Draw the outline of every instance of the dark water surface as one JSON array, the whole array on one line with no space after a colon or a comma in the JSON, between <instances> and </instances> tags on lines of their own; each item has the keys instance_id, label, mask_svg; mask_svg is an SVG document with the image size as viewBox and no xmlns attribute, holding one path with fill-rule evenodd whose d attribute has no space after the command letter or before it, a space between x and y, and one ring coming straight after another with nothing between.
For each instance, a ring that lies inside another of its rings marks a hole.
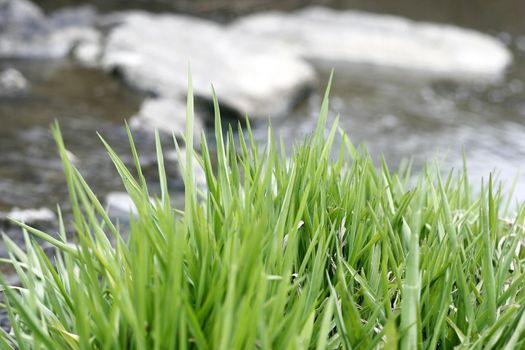
<instances>
[{"instance_id":1,"label":"dark water surface","mask_svg":"<svg viewBox=\"0 0 525 350\"><path fill-rule=\"evenodd\" d=\"M365 142L375 156L384 153L389 163L395 168L403 158L415 158L416 165L435 155L447 155L445 163L448 167L460 165L462 148L469 159L472 177L476 179L497 168L502 178L512 179L525 158L525 40L525 1L430 1L348 0L322 2L340 8L351 8L402 15L418 20L429 20L462 25L500 37L513 51L515 60L502 82L492 85L429 81L421 78L359 67L337 67L332 97L332 111L341 115L341 123L355 142ZM79 159L79 167L99 194L121 189L119 181L95 133L99 131L120 151L125 152L127 143L122 121L137 112L142 96L128 89L113 78L97 71L78 67L68 62L0 62L0 68L11 67L19 69L31 83L31 93L26 97L0 101L0 211L14 206L25 207L53 206L67 200L61 167L49 129L51 123L58 118L71 152ZM322 90L328 74L326 70L322 75L319 93L315 94L287 119L272 121L273 125L289 140L299 139L314 128ZM206 1L182 2L178 9L206 16L228 18L248 10L244 5L233 11L225 7L201 7ZM94 1L106 10L145 6L156 9L171 8L163 3L125 2L113 1ZM80 3L76 1L37 1L48 11L60 6ZM305 3L300 1L270 2L278 8L293 8ZM525 200L525 176L520 175L517 198ZM138 140L139 146L151 154L155 151L149 140ZM256 7L263 6L265 2L258 1Z\"/></svg>"}]
</instances>

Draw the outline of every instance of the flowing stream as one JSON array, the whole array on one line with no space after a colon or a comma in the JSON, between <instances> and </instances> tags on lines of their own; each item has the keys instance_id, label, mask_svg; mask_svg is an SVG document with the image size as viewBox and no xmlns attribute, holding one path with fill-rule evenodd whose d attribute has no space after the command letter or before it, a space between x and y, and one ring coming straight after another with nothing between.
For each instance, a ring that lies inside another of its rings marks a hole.
<instances>
[{"instance_id":1,"label":"flowing stream","mask_svg":"<svg viewBox=\"0 0 525 350\"><path fill-rule=\"evenodd\" d=\"M472 178L476 180L497 168L500 177L509 181L516 175L525 156L525 24L518 12L524 13L525 7L520 0L494 3L490 1L473 1L469 8L463 8L453 0L439 9L433 1L407 1L400 4L385 0L369 1L348 1L328 2L337 7L346 7L404 15L417 20L431 20L461 25L497 36L513 51L514 61L504 79L496 84L464 83L445 81L433 81L416 76L364 67L336 66L332 97L332 115L339 114L342 126L356 143L366 143L375 158L383 154L394 169L404 159L413 158L417 168L427 159L437 156L443 157L446 168L461 166L462 151L466 154ZM79 168L100 196L123 188L96 134L97 130L120 152L126 152L127 140L122 121L137 112L143 96L120 83L112 77L98 71L80 67L66 60L60 61L0 61L0 68L13 67L22 72L32 84L28 96L0 100L0 210L7 210L13 207L32 208L43 206L52 208L58 203L67 203L67 194L61 167L49 129L54 120L58 120L70 151L79 159ZM329 69L322 73L318 90L285 119L273 120L273 124L286 140L297 140L313 129ZM153 155L154 147L150 140L138 137L137 144L147 157ZM525 175L518 175L517 199L525 199ZM53 8L59 2L43 1L44 7ZM256 129L257 135L264 135L265 124ZM122 5L116 0L114 8Z\"/></svg>"}]
</instances>

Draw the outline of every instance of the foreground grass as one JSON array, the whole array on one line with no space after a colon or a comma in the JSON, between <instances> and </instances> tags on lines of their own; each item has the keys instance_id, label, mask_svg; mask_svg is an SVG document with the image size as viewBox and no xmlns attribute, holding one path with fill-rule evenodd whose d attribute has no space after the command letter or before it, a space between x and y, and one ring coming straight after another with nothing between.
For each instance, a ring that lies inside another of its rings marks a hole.
<instances>
[{"instance_id":1,"label":"foreground grass","mask_svg":"<svg viewBox=\"0 0 525 350\"><path fill-rule=\"evenodd\" d=\"M390 173L385 164L375 167L366 151L356 149L336 124L325 134L328 101L325 97L316 131L287 158L276 147L270 127L266 148L257 148L249 130L235 142L231 132L223 140L217 103L216 108L217 159L214 171L205 140L199 161L205 171L208 188L202 192L195 185L192 163L192 94L188 98L185 180L185 211L176 211L170 203L160 141L157 148L161 194L152 202L130 134L130 146L137 168L129 170L106 143L107 150L139 212L132 220L129 235L125 238L69 160L57 126L53 129L63 162L73 208L76 243L68 242L63 225L57 238L22 224L26 231L26 252L4 237L11 256L7 263L14 265L22 286L4 286L3 293L13 330L0 333L0 349L376 349L453 349L524 348L525 311L523 233L525 211L521 208L508 220L508 207L501 190L490 177L477 196L472 193L465 171L442 179L438 169L425 169L416 184L407 185L408 174ZM32 237L46 240L56 247L56 255L49 259ZM338 137L342 139L339 157L334 158L333 142Z\"/></svg>"}]
</instances>

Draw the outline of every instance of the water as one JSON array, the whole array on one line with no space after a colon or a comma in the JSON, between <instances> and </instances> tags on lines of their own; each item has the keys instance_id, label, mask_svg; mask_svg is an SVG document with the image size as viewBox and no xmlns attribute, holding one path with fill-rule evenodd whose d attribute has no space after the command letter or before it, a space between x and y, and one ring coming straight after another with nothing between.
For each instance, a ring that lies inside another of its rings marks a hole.
<instances>
[{"instance_id":1,"label":"water","mask_svg":"<svg viewBox=\"0 0 525 350\"><path fill-rule=\"evenodd\" d=\"M468 158L472 177L477 180L493 169L499 169L500 177L512 180L525 156L525 22L517 15L524 6L521 1L472 1L467 8L454 1L435 3L431 1L406 1L401 3L384 0L331 1L334 6L354 8L405 15L414 19L454 23L499 36L514 51L515 61L504 80L492 85L429 81L421 78L360 67L337 67L332 96L332 115L340 114L340 122L356 143L365 142L375 157L382 153L394 169L403 159L413 158L417 166L435 155L446 156L444 163L448 168L460 166L463 150ZM79 160L78 166L99 195L122 188L117 174L108 160L95 132L100 131L119 152L126 155L127 143L122 121L136 112L143 96L126 88L115 79L97 71L77 67L66 60L59 62L0 62L0 68L10 66L18 69L30 80L32 89L29 96L0 102L0 210L6 210L14 206L25 207L53 206L57 203L67 203L67 195L61 168L49 127L55 119L59 121L69 149ZM286 119L273 121L273 125L289 140L299 139L313 129L328 72L323 71L318 91ZM154 147L150 139L139 136L137 142L147 158L153 156ZM516 198L525 199L525 175L519 175ZM51 9L57 2L45 1L46 6ZM115 1L109 8L120 7L122 3ZM256 133L263 134L266 127L262 126Z\"/></svg>"},{"instance_id":2,"label":"water","mask_svg":"<svg viewBox=\"0 0 525 350\"><path fill-rule=\"evenodd\" d=\"M14 206L29 208L44 206L53 206L57 203L64 203L67 196L61 165L49 127L55 120L59 122L69 149L79 160L78 165L90 183L102 193L118 187L119 181L96 135L96 130L104 135L119 150L125 149L125 134L122 128L123 120L133 114L139 106L141 97L115 80L100 72L79 67L66 62L1 62L2 67L14 67L22 72L32 84L29 95L13 99L3 99L0 104L0 119L2 123L0 131L0 210L6 210Z\"/></svg>"},{"instance_id":3,"label":"water","mask_svg":"<svg viewBox=\"0 0 525 350\"><path fill-rule=\"evenodd\" d=\"M472 85L447 82L433 82L394 74L376 73L372 69L363 71L338 69L335 74L332 98L332 117L339 115L341 126L348 132L354 143L365 143L376 160L382 153L390 165L395 168L405 159L413 159L417 170L429 159L438 158L444 163L445 169L462 168L462 154L466 155L471 176L475 184L479 184L482 177L487 178L492 171L509 185L518 176L518 184L515 195L517 199L525 199L525 174L519 174L520 166L525 157L525 107L523 74L517 70L508 75L504 81L495 85ZM304 108L302 115L298 113L293 118L274 122L274 126L288 139L299 139L311 130L316 121L321 96L313 96Z\"/></svg>"},{"instance_id":4,"label":"water","mask_svg":"<svg viewBox=\"0 0 525 350\"><path fill-rule=\"evenodd\" d=\"M525 13L525 4L521 1L507 1L495 2L479 0L461 4L456 1L446 1L442 2L411 0L396 2L382 0L364 1L343 0L330 2L338 8L353 8L376 12L400 15L417 20L450 23L474 29L496 36L510 48L514 55L514 61L503 80L492 84L458 83L447 81L432 81L391 71L379 71L370 67L335 67L335 78L332 96L332 115L340 114L340 123L355 143L365 143L376 160L382 153L394 169L405 159L413 159L417 169L427 160L436 157L442 160L446 169L462 167L462 153L468 158L469 171L474 183L479 184L482 177L487 178L490 172L494 173L509 186L516 177L518 181L515 194L516 200L525 200L525 176L520 166L525 158L525 24L520 15ZM313 96L300 113L291 119L273 124L289 139L299 138L313 128L319 106L320 96ZM325 71L322 83L326 82L328 75Z\"/></svg>"}]
</instances>

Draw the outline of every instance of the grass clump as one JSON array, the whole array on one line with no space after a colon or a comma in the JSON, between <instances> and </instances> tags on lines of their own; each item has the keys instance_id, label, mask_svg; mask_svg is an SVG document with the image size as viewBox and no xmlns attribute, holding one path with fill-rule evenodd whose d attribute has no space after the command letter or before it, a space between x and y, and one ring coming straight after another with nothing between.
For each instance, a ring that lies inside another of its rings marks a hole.
<instances>
[{"instance_id":1,"label":"grass clump","mask_svg":"<svg viewBox=\"0 0 525 350\"><path fill-rule=\"evenodd\" d=\"M258 148L249 130L240 132L236 141L231 130L223 139L218 105L215 100L217 157L213 162L204 137L200 157L193 151L192 100L190 85L186 133L185 208L180 212L171 206L160 142L156 139L161 193L152 202L131 135L129 139L136 168L128 170L108 144L104 143L138 212L131 220L129 236L125 238L68 158L57 126L53 129L62 158L73 210L76 244L68 242L63 223L58 238L22 224L26 234L25 252L5 237L10 256L6 262L13 265L20 279L20 286L2 285L5 305L13 328L0 334L1 349L415 349L515 349L525 347L525 280L523 242L525 212L521 206L511 220L507 219L508 206L501 189L489 178L477 195L472 192L465 171L442 178L438 169L426 168L415 184L408 185L409 175L390 172L384 162L376 168L366 150L356 149L336 124L325 133L329 99L325 97L316 131L301 145L294 148L290 159L277 147L270 127L266 147ZM207 190L198 190L194 179L192 157L196 157L206 174ZM53 259L48 257L32 236L46 240L57 248ZM334 158L334 139L341 138L338 156Z\"/></svg>"}]
</instances>

